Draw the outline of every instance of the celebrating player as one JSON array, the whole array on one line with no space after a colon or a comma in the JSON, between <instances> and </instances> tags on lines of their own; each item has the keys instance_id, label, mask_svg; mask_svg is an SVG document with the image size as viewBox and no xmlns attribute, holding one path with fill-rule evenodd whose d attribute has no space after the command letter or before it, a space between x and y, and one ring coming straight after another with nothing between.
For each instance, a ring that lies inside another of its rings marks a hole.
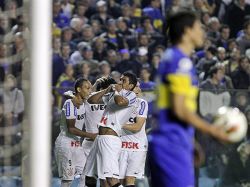
<instances>
[{"instance_id":1,"label":"celebrating player","mask_svg":"<svg viewBox=\"0 0 250 187\"><path fill-rule=\"evenodd\" d=\"M81 130L83 126L85 118L85 112L84 101L89 95L91 91L92 87L91 83L87 80L82 78L78 78L75 83L75 97L71 99L66 100L63 106L61 117L60 125L61 131L55 142L55 150L58 167L59 175L61 178L61 187L69 187L75 175L80 175L83 170L83 160L81 159L83 152L83 150L80 144L80 137L85 137L93 140L96 136L96 134L85 132Z\"/></svg>"},{"instance_id":2,"label":"celebrating player","mask_svg":"<svg viewBox=\"0 0 250 187\"><path fill-rule=\"evenodd\" d=\"M120 156L119 162L120 166L120 179L124 180L125 179L124 183L126 187L134 187L136 178L138 179L143 178L148 144L145 128L148 110L148 102L143 99L139 98L141 94L140 84L139 81L133 91L135 92L137 97L136 100L136 106L135 110L132 114L127 124L121 127L125 131L121 138L122 142L122 150Z\"/></svg>"}]
</instances>

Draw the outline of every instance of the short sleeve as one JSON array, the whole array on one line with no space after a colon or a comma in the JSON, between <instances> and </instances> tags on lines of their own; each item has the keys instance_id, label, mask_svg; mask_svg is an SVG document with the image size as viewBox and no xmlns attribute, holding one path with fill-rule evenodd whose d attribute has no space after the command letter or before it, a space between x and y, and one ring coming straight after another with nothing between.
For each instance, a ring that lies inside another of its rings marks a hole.
<instances>
[{"instance_id":1,"label":"short sleeve","mask_svg":"<svg viewBox=\"0 0 250 187\"><path fill-rule=\"evenodd\" d=\"M137 117L142 117L147 118L148 112L148 105L147 101L143 100L141 100L141 101L138 108L137 109L137 113L138 113Z\"/></svg>"},{"instance_id":2,"label":"short sleeve","mask_svg":"<svg viewBox=\"0 0 250 187\"><path fill-rule=\"evenodd\" d=\"M127 105L130 106L135 105L136 101L136 94L134 92L125 90L122 90L119 94L127 99L128 99L129 104Z\"/></svg>"},{"instance_id":3,"label":"short sleeve","mask_svg":"<svg viewBox=\"0 0 250 187\"><path fill-rule=\"evenodd\" d=\"M66 119L76 119L77 113L77 109L73 104L71 100L69 99L70 100L66 100L63 107L63 111L65 115Z\"/></svg>"}]
</instances>

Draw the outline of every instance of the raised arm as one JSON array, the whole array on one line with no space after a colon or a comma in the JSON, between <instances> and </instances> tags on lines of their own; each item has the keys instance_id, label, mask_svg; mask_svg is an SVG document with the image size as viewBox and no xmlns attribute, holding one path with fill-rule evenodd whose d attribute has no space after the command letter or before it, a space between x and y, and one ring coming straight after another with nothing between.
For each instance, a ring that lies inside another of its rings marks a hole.
<instances>
[{"instance_id":1,"label":"raised arm","mask_svg":"<svg viewBox=\"0 0 250 187\"><path fill-rule=\"evenodd\" d=\"M98 92L97 92L88 98L88 103L93 104L99 104L103 103L102 98L103 96L111 91L112 86L109 86L109 87L105 89Z\"/></svg>"}]
</instances>

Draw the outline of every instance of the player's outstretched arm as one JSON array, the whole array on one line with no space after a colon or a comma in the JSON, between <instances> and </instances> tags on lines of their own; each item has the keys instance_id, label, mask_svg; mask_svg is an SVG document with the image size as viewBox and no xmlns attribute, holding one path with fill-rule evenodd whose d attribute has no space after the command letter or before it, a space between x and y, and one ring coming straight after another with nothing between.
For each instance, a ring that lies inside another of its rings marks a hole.
<instances>
[{"instance_id":1,"label":"player's outstretched arm","mask_svg":"<svg viewBox=\"0 0 250 187\"><path fill-rule=\"evenodd\" d=\"M89 138L94 140L96 138L97 134L90 133L80 130L75 127L75 121L77 120L73 119L67 119L66 121L68 130L69 132L70 133L75 135L78 136Z\"/></svg>"},{"instance_id":2,"label":"player's outstretched arm","mask_svg":"<svg viewBox=\"0 0 250 187\"><path fill-rule=\"evenodd\" d=\"M97 92L89 97L87 101L89 102L87 103L94 104L99 104L103 103L102 97L106 94L110 92L112 90L112 86L110 85L109 87L105 89L98 92Z\"/></svg>"},{"instance_id":3,"label":"player's outstretched arm","mask_svg":"<svg viewBox=\"0 0 250 187\"><path fill-rule=\"evenodd\" d=\"M216 138L225 142L229 142L227 134L221 129L220 128L210 124L204 120L195 113L190 111L190 110L182 104L185 103L185 96L183 95L176 94L172 94L172 109L175 115L181 120L187 123L192 125L197 129Z\"/></svg>"},{"instance_id":4,"label":"player's outstretched arm","mask_svg":"<svg viewBox=\"0 0 250 187\"><path fill-rule=\"evenodd\" d=\"M144 117L136 117L136 123L130 124L126 124L122 126L122 129L130 131L134 133L136 133L140 131L143 126L144 122L145 124L146 118Z\"/></svg>"}]
</instances>

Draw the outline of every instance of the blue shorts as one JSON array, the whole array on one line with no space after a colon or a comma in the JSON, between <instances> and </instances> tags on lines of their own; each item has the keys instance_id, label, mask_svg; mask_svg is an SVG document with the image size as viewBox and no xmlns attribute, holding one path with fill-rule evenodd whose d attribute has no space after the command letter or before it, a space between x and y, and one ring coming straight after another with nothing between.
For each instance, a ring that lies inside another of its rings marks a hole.
<instances>
[{"instance_id":1,"label":"blue shorts","mask_svg":"<svg viewBox=\"0 0 250 187\"><path fill-rule=\"evenodd\" d=\"M180 132L178 128L174 128L170 129L163 133L153 133L149 139L149 156L150 168L152 179L152 187L194 187L195 179L194 175L193 152L192 137L188 136L187 135L185 139L183 136L184 131Z\"/></svg>"}]
</instances>

